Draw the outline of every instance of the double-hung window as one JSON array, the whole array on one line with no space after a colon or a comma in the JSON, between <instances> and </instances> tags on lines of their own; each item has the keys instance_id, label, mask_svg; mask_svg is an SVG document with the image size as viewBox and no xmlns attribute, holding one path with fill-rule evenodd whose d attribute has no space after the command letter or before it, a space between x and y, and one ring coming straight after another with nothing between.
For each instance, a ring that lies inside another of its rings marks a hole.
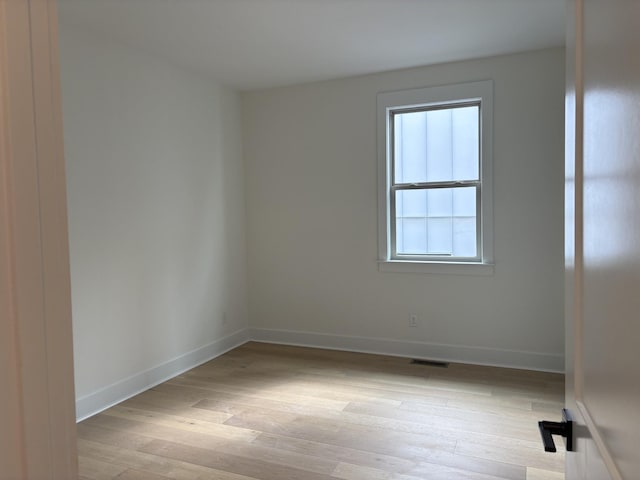
<instances>
[{"instance_id":1,"label":"double-hung window","mask_svg":"<svg viewBox=\"0 0 640 480\"><path fill-rule=\"evenodd\" d=\"M445 271L450 268L474 272L467 266L488 265L492 264L492 171L491 167L492 109L492 81L477 82L384 93L378 94L379 180L379 256L382 270L403 271Z\"/></svg>"}]
</instances>

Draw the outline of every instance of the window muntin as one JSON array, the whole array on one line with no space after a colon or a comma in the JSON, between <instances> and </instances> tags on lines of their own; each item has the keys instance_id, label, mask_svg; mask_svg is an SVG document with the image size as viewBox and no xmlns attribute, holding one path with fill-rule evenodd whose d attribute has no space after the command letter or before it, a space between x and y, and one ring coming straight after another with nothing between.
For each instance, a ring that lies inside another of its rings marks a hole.
<instances>
[{"instance_id":1,"label":"window muntin","mask_svg":"<svg viewBox=\"0 0 640 480\"><path fill-rule=\"evenodd\" d=\"M380 259L383 263L448 264L492 264L492 180L491 157L492 117L492 81L484 81L465 84L383 93L378 95L379 161L380 182L379 191L379 235Z\"/></svg>"}]
</instances>

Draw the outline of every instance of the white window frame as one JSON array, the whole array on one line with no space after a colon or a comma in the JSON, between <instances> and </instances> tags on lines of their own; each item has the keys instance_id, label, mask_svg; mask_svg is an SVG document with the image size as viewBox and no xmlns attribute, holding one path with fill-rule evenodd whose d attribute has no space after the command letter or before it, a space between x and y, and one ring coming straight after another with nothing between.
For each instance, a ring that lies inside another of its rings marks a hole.
<instances>
[{"instance_id":1,"label":"white window frame","mask_svg":"<svg viewBox=\"0 0 640 480\"><path fill-rule=\"evenodd\" d=\"M493 80L483 81L380 93L377 97L378 159L378 222L379 270L387 272L434 273L493 274L493 171L492 167L493 111ZM392 197L395 191L392 187L393 174L392 129L391 121L395 112L418 108L442 107L448 105L454 106L466 103L476 103L480 105L480 155L478 198L478 257L472 259L451 257L453 258L413 255L394 259L392 249L395 243L392 238L393 224Z\"/></svg>"}]
</instances>

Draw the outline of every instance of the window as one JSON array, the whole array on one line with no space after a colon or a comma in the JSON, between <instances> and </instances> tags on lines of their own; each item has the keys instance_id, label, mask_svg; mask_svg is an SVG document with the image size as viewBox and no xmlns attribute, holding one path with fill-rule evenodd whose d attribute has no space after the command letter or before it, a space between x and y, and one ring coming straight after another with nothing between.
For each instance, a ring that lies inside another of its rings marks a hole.
<instances>
[{"instance_id":1,"label":"window","mask_svg":"<svg viewBox=\"0 0 640 480\"><path fill-rule=\"evenodd\" d=\"M492 81L461 84L378 94L379 176L379 254L381 270L402 271L447 271L451 265L455 271L469 271L468 266L489 266L492 262L492 181L491 158L492 118Z\"/></svg>"}]
</instances>

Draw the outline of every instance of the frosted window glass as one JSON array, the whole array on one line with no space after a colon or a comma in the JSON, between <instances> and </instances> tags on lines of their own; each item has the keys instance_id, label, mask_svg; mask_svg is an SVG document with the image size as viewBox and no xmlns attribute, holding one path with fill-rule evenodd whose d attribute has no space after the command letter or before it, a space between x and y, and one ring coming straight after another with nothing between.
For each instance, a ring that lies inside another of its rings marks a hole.
<instances>
[{"instance_id":1,"label":"frosted window glass","mask_svg":"<svg viewBox=\"0 0 640 480\"><path fill-rule=\"evenodd\" d=\"M451 254L453 249L452 217L447 218L428 218L427 223L427 234L428 254Z\"/></svg>"},{"instance_id":2,"label":"frosted window glass","mask_svg":"<svg viewBox=\"0 0 640 480\"><path fill-rule=\"evenodd\" d=\"M414 183L426 181L426 158L427 139L425 134L426 130L426 112L415 112L395 115L395 158L399 160L395 162L395 183Z\"/></svg>"},{"instance_id":3,"label":"frosted window glass","mask_svg":"<svg viewBox=\"0 0 640 480\"><path fill-rule=\"evenodd\" d=\"M430 110L418 112L396 113L394 117L394 183L413 183L464 180L477 180L479 176L479 106L472 106Z\"/></svg>"},{"instance_id":4,"label":"frosted window glass","mask_svg":"<svg viewBox=\"0 0 640 480\"><path fill-rule=\"evenodd\" d=\"M461 188L457 188L452 190L453 200L453 215L465 217L466 216L476 216L476 187L463 187Z\"/></svg>"},{"instance_id":5,"label":"frosted window glass","mask_svg":"<svg viewBox=\"0 0 640 480\"><path fill-rule=\"evenodd\" d=\"M403 253L408 254L423 254L427 253L427 245L426 224L425 219L402 219L403 227Z\"/></svg>"},{"instance_id":6,"label":"frosted window glass","mask_svg":"<svg viewBox=\"0 0 640 480\"><path fill-rule=\"evenodd\" d=\"M475 217L455 217L453 220L453 254L457 256L468 257L474 257L477 253L476 230L476 218Z\"/></svg>"},{"instance_id":7,"label":"frosted window glass","mask_svg":"<svg viewBox=\"0 0 640 480\"><path fill-rule=\"evenodd\" d=\"M396 220L396 253L402 255L450 255L462 257L475 257L477 252L476 227L476 187L458 187L456 188L446 188L411 190L401 190L396 192L395 216Z\"/></svg>"},{"instance_id":8,"label":"frosted window glass","mask_svg":"<svg viewBox=\"0 0 640 480\"><path fill-rule=\"evenodd\" d=\"M450 109L442 110L427 111L427 181L444 181L451 180L453 176L452 155L452 117Z\"/></svg>"},{"instance_id":9,"label":"frosted window glass","mask_svg":"<svg viewBox=\"0 0 640 480\"><path fill-rule=\"evenodd\" d=\"M401 218L396 218L395 226L396 230L396 250L399 252L405 252L404 243L404 234L403 223Z\"/></svg>"},{"instance_id":10,"label":"frosted window glass","mask_svg":"<svg viewBox=\"0 0 640 480\"><path fill-rule=\"evenodd\" d=\"M428 200L428 214L430 217L449 216L449 218L452 214L453 203L452 198L452 189L432 189L426 191Z\"/></svg>"},{"instance_id":11,"label":"frosted window glass","mask_svg":"<svg viewBox=\"0 0 640 480\"><path fill-rule=\"evenodd\" d=\"M479 108L475 106L452 109L452 141L453 149L452 153L453 161L453 179L477 180L479 177Z\"/></svg>"},{"instance_id":12,"label":"frosted window glass","mask_svg":"<svg viewBox=\"0 0 640 480\"><path fill-rule=\"evenodd\" d=\"M398 216L403 217L426 217L427 213L427 190L405 190L403 191L398 191L396 197L396 211Z\"/></svg>"}]
</instances>

